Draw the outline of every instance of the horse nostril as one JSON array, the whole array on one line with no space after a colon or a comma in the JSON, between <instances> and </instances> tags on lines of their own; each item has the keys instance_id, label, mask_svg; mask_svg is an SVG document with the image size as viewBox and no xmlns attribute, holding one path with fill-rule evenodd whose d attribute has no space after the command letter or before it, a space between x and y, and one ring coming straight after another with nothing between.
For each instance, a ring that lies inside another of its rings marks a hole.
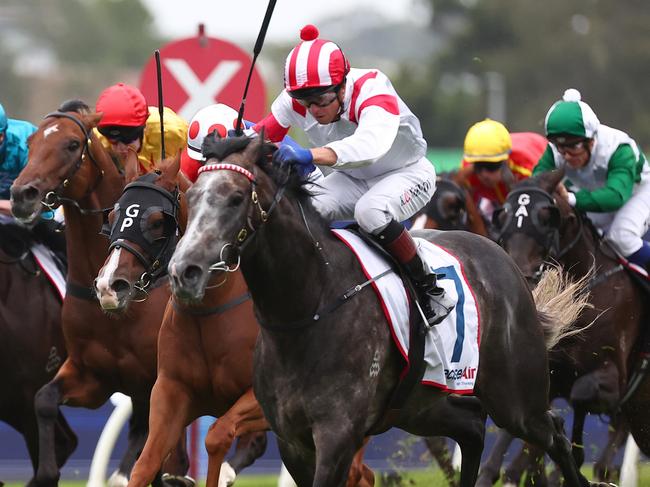
<instances>
[{"instance_id":1,"label":"horse nostril","mask_svg":"<svg viewBox=\"0 0 650 487\"><path fill-rule=\"evenodd\" d=\"M36 187L32 186L25 186L22 191L22 195L23 201L30 203L35 201L39 199L40 195L39 191Z\"/></svg>"},{"instance_id":2,"label":"horse nostril","mask_svg":"<svg viewBox=\"0 0 650 487\"><path fill-rule=\"evenodd\" d=\"M111 282L111 289L117 294L125 294L131 291L131 287L127 280L121 279L115 279L115 280Z\"/></svg>"},{"instance_id":3,"label":"horse nostril","mask_svg":"<svg viewBox=\"0 0 650 487\"><path fill-rule=\"evenodd\" d=\"M190 265L183 271L182 276L183 281L188 284L195 284L201 279L202 271L200 267L194 265Z\"/></svg>"}]
</instances>

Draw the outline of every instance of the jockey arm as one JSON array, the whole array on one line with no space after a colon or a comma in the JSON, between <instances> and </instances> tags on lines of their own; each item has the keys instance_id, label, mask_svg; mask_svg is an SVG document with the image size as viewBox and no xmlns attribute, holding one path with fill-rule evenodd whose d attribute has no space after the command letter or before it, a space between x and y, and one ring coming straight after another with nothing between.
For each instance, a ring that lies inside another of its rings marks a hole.
<instances>
[{"instance_id":1,"label":"jockey arm","mask_svg":"<svg viewBox=\"0 0 650 487\"><path fill-rule=\"evenodd\" d=\"M624 143L613 154L608 164L607 179L603 187L591 191L584 189L569 195L569 202L579 210L595 212L610 212L618 210L630 199L637 174L637 160L631 147ZM534 170L533 176L556 169L552 149L549 145Z\"/></svg>"},{"instance_id":2,"label":"jockey arm","mask_svg":"<svg viewBox=\"0 0 650 487\"><path fill-rule=\"evenodd\" d=\"M576 200L575 207L580 210L584 211L601 212L611 212L619 209L631 198L636 176L637 161L633 152L629 145L621 145L613 155L608 164L607 179L605 186L601 188L591 191L585 190L580 190L575 193Z\"/></svg>"}]
</instances>

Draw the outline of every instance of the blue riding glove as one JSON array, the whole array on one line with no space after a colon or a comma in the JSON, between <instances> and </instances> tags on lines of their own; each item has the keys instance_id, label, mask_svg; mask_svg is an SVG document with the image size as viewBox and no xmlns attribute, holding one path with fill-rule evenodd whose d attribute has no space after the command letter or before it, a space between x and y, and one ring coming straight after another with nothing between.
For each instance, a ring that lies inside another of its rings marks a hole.
<instances>
[{"instance_id":1,"label":"blue riding glove","mask_svg":"<svg viewBox=\"0 0 650 487\"><path fill-rule=\"evenodd\" d=\"M302 148L301 146L291 139L285 138L279 149L273 154L273 162L282 166L289 164L293 166L298 172L302 178L306 178L310 173L316 169L315 165L313 163L313 156L310 150Z\"/></svg>"}]
</instances>

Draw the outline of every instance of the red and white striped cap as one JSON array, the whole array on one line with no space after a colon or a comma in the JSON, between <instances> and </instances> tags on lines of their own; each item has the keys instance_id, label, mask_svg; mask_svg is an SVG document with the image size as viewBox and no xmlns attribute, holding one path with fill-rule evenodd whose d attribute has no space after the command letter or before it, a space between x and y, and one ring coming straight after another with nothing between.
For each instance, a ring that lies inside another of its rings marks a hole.
<instances>
[{"instance_id":1,"label":"red and white striped cap","mask_svg":"<svg viewBox=\"0 0 650 487\"><path fill-rule=\"evenodd\" d=\"M333 42L318 38L319 32L317 28L310 24L302 28L300 32L301 42L288 54L285 66L285 89L289 92L309 88L318 88L339 85L347 74L350 68L349 63L339 46Z\"/></svg>"}]
</instances>

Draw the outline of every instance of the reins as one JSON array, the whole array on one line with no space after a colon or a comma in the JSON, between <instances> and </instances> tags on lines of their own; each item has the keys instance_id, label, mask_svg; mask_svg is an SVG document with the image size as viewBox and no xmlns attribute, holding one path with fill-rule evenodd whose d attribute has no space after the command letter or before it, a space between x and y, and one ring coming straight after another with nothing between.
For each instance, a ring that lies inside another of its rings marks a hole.
<instances>
[{"instance_id":1,"label":"reins","mask_svg":"<svg viewBox=\"0 0 650 487\"><path fill-rule=\"evenodd\" d=\"M53 190L47 193L41 203L45 207L52 211L59 204L68 204L76 207L81 214L84 215L103 213L110 210L110 208L92 209L82 208L77 201L67 197L63 197L60 193L68 187L72 179L81 168L85 155L87 155L97 170L97 177L86 193L81 199L84 199L95 191L103 179L104 173L90 150L91 140L91 135L82 122L77 117L67 112L55 111L45 115L44 119L51 118L65 118L74 122L80 129L84 136L84 144L82 150L78 159L64 180Z\"/></svg>"}]
</instances>

